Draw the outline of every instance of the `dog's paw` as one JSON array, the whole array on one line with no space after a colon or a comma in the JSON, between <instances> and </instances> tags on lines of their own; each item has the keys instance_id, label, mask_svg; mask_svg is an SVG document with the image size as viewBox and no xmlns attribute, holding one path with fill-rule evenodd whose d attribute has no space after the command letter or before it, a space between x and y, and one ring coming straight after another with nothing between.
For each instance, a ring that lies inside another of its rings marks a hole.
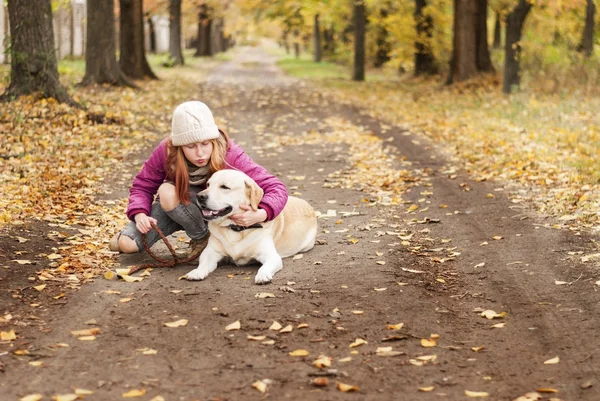
<instances>
[{"instance_id":1,"label":"dog's paw","mask_svg":"<svg viewBox=\"0 0 600 401\"><path fill-rule=\"evenodd\" d=\"M196 268L188 273L185 277L187 280L196 281L205 279L208 276L209 272L205 270L198 268Z\"/></svg>"},{"instance_id":2,"label":"dog's paw","mask_svg":"<svg viewBox=\"0 0 600 401\"><path fill-rule=\"evenodd\" d=\"M255 283L258 284L267 284L271 282L272 280L272 275L269 275L259 271L255 277Z\"/></svg>"}]
</instances>

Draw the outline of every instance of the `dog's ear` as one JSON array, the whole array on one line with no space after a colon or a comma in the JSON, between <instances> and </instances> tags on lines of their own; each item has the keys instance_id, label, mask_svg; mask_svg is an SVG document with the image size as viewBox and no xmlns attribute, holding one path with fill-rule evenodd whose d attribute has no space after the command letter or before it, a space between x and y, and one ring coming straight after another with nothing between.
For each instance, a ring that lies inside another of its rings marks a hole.
<instances>
[{"instance_id":1,"label":"dog's ear","mask_svg":"<svg viewBox=\"0 0 600 401\"><path fill-rule=\"evenodd\" d=\"M262 198L264 193L263 191L254 180L250 179L245 179L246 194L248 199L249 199L252 210L256 211L258 210L258 206Z\"/></svg>"}]
</instances>

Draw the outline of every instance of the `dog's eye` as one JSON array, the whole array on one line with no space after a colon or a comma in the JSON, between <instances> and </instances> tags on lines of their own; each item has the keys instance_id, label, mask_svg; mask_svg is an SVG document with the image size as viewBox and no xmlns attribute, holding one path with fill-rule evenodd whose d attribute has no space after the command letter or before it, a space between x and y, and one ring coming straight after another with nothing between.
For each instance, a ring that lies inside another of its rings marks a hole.
<instances>
[{"instance_id":1,"label":"dog's eye","mask_svg":"<svg viewBox=\"0 0 600 401\"><path fill-rule=\"evenodd\" d=\"M221 185L220 188L225 190L229 190L230 188L225 185Z\"/></svg>"}]
</instances>

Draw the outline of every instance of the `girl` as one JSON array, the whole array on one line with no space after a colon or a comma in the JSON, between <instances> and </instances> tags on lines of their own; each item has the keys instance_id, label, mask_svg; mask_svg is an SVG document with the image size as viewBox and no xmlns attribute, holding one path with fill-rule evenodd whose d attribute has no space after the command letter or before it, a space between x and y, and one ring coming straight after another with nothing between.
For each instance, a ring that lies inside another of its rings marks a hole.
<instances>
[{"instance_id":1,"label":"girl","mask_svg":"<svg viewBox=\"0 0 600 401\"><path fill-rule=\"evenodd\" d=\"M109 249L126 253L134 253L143 250L142 234L146 234L146 244L150 247L161 238L156 231L150 228L153 221L166 237L177 230L184 230L191 239L190 252L200 252L206 245L208 238L208 228L203 219L196 195L205 188L206 181L215 171L228 168L240 170L250 176L264 190L264 195L257 211L253 211L249 205L240 205L244 212L229 217L236 225L247 226L274 219L283 209L288 199L287 189L284 184L247 156L239 146L229 139L226 133L218 129L210 110L203 102L191 101L178 105L173 114L171 135L158 145L135 178L131 187L127 215L131 221L124 229L111 240Z\"/></svg>"}]
</instances>

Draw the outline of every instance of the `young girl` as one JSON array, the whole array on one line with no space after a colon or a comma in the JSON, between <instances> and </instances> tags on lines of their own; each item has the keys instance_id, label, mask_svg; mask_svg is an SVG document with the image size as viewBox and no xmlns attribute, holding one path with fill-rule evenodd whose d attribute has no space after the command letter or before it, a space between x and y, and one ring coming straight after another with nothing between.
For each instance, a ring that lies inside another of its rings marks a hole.
<instances>
[{"instance_id":1,"label":"young girl","mask_svg":"<svg viewBox=\"0 0 600 401\"><path fill-rule=\"evenodd\" d=\"M249 205L240 205L243 212L229 217L236 225L247 226L274 219L283 209L288 199L287 189L284 184L247 156L239 146L229 139L226 133L218 129L214 121L212 113L204 103L197 101L190 101L179 105L173 114L171 135L158 145L135 178L131 187L127 215L131 221L124 229L111 240L110 250L132 253L143 251L142 234L146 234L146 244L150 247L161 238L150 226L153 221L166 237L177 230L184 230L191 239L190 252L200 252L206 245L208 238L208 228L203 219L196 194L205 188L205 183L214 172L223 169L237 169L249 175L264 190L264 195L257 211L253 211ZM155 202L155 195L159 196Z\"/></svg>"}]
</instances>

